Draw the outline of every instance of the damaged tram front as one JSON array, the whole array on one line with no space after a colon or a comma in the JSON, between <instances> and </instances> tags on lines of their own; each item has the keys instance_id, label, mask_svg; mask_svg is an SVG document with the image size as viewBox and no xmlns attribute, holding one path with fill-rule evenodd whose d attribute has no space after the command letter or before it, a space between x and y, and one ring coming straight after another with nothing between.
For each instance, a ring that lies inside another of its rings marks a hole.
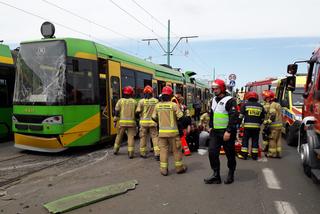
<instances>
[{"instance_id":1,"label":"damaged tram front","mask_svg":"<svg viewBox=\"0 0 320 214\"><path fill-rule=\"evenodd\" d=\"M97 97L97 69L92 60L79 60L75 57L67 57L67 42L64 40L53 40L22 43L17 61L17 70L14 94L13 119L13 129L15 137L15 146L19 148L51 152L63 151L66 147L93 144L99 140L99 128L98 113L100 112ZM90 133L91 140L83 139L82 136Z\"/></svg>"}]
</instances>

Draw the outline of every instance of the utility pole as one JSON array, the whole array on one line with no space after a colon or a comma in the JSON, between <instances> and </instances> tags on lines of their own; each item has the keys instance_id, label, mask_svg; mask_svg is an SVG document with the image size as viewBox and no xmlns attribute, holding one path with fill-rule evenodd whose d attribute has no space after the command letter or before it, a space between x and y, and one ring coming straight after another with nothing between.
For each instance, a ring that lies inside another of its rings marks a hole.
<instances>
[{"instance_id":1,"label":"utility pole","mask_svg":"<svg viewBox=\"0 0 320 214\"><path fill-rule=\"evenodd\" d=\"M188 36L180 37L179 39L172 49L171 51L170 44L170 20L168 20L168 29L167 46L167 50L164 49L164 48L157 38L146 39L142 39L142 41L147 41L149 45L150 43L150 41L157 41L157 42L162 50L164 51L165 55L167 55L167 64L170 65L170 57L177 46L182 39L195 38L199 37L197 36Z\"/></svg>"},{"instance_id":2,"label":"utility pole","mask_svg":"<svg viewBox=\"0 0 320 214\"><path fill-rule=\"evenodd\" d=\"M215 66L213 69L213 82L215 79Z\"/></svg>"}]
</instances>

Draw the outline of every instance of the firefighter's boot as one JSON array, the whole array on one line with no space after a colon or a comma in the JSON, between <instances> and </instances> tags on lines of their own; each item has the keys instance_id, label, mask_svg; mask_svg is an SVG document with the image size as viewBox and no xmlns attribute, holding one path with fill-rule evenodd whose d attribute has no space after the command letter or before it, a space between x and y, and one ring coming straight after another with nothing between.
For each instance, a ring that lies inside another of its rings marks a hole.
<instances>
[{"instance_id":1,"label":"firefighter's boot","mask_svg":"<svg viewBox=\"0 0 320 214\"><path fill-rule=\"evenodd\" d=\"M168 175L168 169L166 168L161 168L160 171L161 175L166 176Z\"/></svg>"},{"instance_id":2,"label":"firefighter's boot","mask_svg":"<svg viewBox=\"0 0 320 214\"><path fill-rule=\"evenodd\" d=\"M181 166L183 167L176 168L176 173L178 174L182 174L186 172L187 170L187 166L185 165Z\"/></svg>"},{"instance_id":3,"label":"firefighter's boot","mask_svg":"<svg viewBox=\"0 0 320 214\"><path fill-rule=\"evenodd\" d=\"M128 151L128 155L129 159L133 159L134 153L133 151Z\"/></svg>"},{"instance_id":4,"label":"firefighter's boot","mask_svg":"<svg viewBox=\"0 0 320 214\"><path fill-rule=\"evenodd\" d=\"M230 184L234 182L234 170L229 170L228 175L225 181L223 182L226 184Z\"/></svg>"},{"instance_id":5,"label":"firefighter's boot","mask_svg":"<svg viewBox=\"0 0 320 214\"><path fill-rule=\"evenodd\" d=\"M219 170L214 170L213 174L207 178L204 179L205 184L221 184L221 179Z\"/></svg>"},{"instance_id":6,"label":"firefighter's boot","mask_svg":"<svg viewBox=\"0 0 320 214\"><path fill-rule=\"evenodd\" d=\"M258 153L252 153L252 159L254 160L258 160Z\"/></svg>"}]
</instances>

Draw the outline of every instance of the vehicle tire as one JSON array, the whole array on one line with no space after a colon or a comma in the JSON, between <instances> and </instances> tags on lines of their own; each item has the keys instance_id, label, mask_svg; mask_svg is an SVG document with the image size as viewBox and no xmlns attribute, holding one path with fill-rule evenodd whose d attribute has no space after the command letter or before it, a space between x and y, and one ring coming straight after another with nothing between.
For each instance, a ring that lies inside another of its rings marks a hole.
<instances>
[{"instance_id":1,"label":"vehicle tire","mask_svg":"<svg viewBox=\"0 0 320 214\"><path fill-rule=\"evenodd\" d=\"M291 146L298 146L298 139L299 135L298 135L300 124L296 123L293 124L286 129L287 130L286 135L286 140L288 145Z\"/></svg>"},{"instance_id":2,"label":"vehicle tire","mask_svg":"<svg viewBox=\"0 0 320 214\"><path fill-rule=\"evenodd\" d=\"M305 164L303 166L304 173L309 177L311 177L311 167Z\"/></svg>"}]
</instances>

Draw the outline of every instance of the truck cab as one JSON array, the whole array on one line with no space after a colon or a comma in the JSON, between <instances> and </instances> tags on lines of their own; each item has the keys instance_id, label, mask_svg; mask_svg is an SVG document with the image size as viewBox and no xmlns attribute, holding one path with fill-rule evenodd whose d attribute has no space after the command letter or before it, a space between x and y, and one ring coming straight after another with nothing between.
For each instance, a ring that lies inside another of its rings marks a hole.
<instances>
[{"instance_id":1,"label":"truck cab","mask_svg":"<svg viewBox=\"0 0 320 214\"><path fill-rule=\"evenodd\" d=\"M303 96L302 121L299 129L298 136L298 151L300 155L304 170L305 174L310 177L316 182L319 183L320 181L320 47L314 51L310 60L304 61L298 61L293 64L288 65L287 72L293 76L287 77L287 88L290 90L295 90L294 82L296 77L295 75L298 69L298 63L308 63L308 71Z\"/></svg>"},{"instance_id":2,"label":"truck cab","mask_svg":"<svg viewBox=\"0 0 320 214\"><path fill-rule=\"evenodd\" d=\"M286 137L287 144L291 146L297 146L298 142L298 131L301 124L302 118L302 108L304 101L303 99L304 87L306 80L306 74L296 74L295 91L288 90L286 86L287 84L287 78L283 78L276 80L276 84L275 91L276 97L282 107L282 121L283 123L282 132Z\"/></svg>"}]
</instances>

